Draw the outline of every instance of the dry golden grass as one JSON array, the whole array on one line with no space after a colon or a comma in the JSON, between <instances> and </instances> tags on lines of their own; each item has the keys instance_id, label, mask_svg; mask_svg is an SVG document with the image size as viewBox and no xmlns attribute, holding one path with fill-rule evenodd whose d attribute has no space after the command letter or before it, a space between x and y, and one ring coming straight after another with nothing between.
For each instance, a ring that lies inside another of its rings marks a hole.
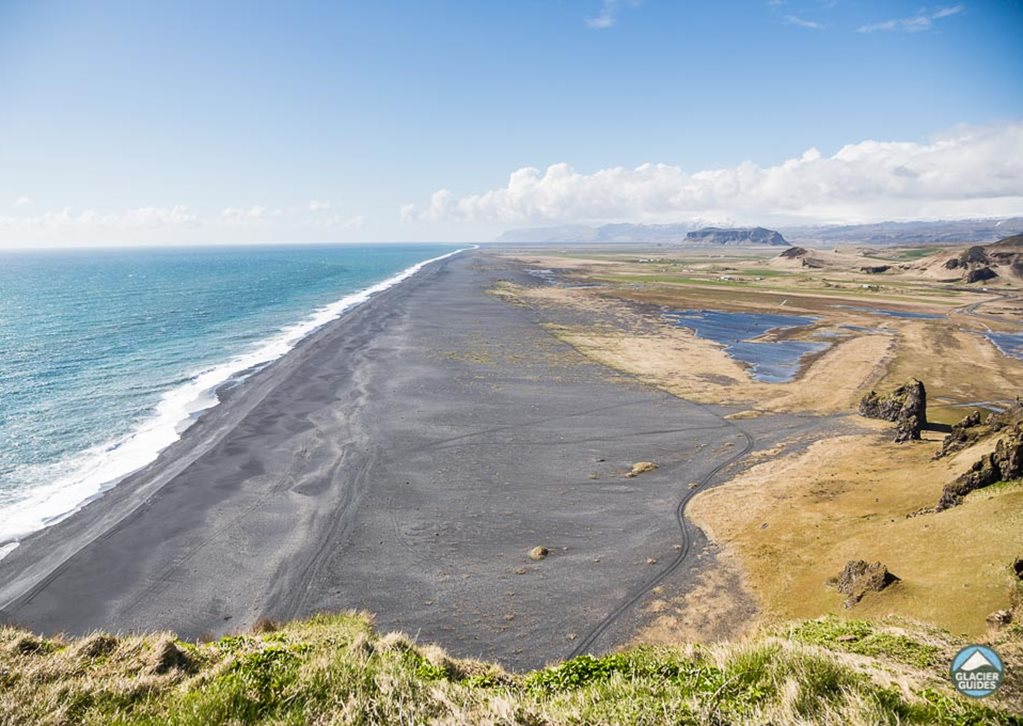
<instances>
[{"instance_id":1,"label":"dry golden grass","mask_svg":"<svg viewBox=\"0 0 1023 726\"><path fill-rule=\"evenodd\" d=\"M994 610L1009 607L1009 566L1023 550L1023 483L977 491L963 505L941 513L907 516L936 504L944 484L968 467L990 443L964 452L951 460L932 460L937 443L890 444L882 434L866 433L816 442L807 451L757 465L726 484L697 495L687 511L714 541L738 554L747 583L770 618L784 619L842 612L842 596L825 585L850 560L880 561L903 580L888 590L868 596L852 610L859 616L901 615L936 624L951 631L977 637L986 632L985 617Z\"/></svg>"},{"instance_id":2,"label":"dry golden grass","mask_svg":"<svg viewBox=\"0 0 1023 726\"><path fill-rule=\"evenodd\" d=\"M795 623L733 643L631 649L601 657L583 656L525 674L511 674L493 664L454 658L435 646L418 644L401 634L376 635L366 615L321 615L203 644L184 643L167 634L124 638L99 633L82 639L41 639L15 628L0 628L0 724L174 724L204 726L219 724L635 724L841 724L1020 723L1017 682L1011 682L991 703L979 704L953 694L945 672L947 660L961 642L910 624L878 624L824 620ZM1018 661L1002 647L1012 668Z\"/></svg>"},{"instance_id":3,"label":"dry golden grass","mask_svg":"<svg viewBox=\"0 0 1023 726\"><path fill-rule=\"evenodd\" d=\"M963 416L972 402L1013 400L1023 382L1023 362L1001 354L982 334L990 327L1013 330L1010 317L1021 307L1017 297L948 289L923 270L909 268L884 277L858 274L855 264L877 264L859 253L823 254L828 270L785 268L753 280L767 260L704 254L685 260L639 263L637 254L588 258L582 251L572 256L519 257L519 261L563 270L575 280L604 280L603 287L528 287L504 285L503 295L556 317L558 308L592 311L596 324L548 325L552 332L588 357L688 400L744 405L742 416L780 412L847 413L864 432L814 444L808 451L791 455L781 449L747 461L757 465L728 484L699 495L688 512L724 550L720 557L745 575L745 583L770 618L808 617L841 610L842 597L824 585L850 559L880 560L903 580L890 590L865 598L854 611L874 617L897 612L977 637L986 631L985 616L1008 604L1007 564L1023 553L1023 486L1002 486L972 494L963 506L936 515L906 516L936 503L944 485L972 463L992 441L950 460L932 461L939 439L898 446L888 442L887 425L855 418L858 399L870 388L885 390L916 376L927 384L930 419L950 424ZM815 327L841 333L832 349L812 360L796 381L786 384L760 384L716 345L658 318L661 308L797 312L819 317ZM873 306L949 316L939 320L883 317L847 307ZM666 600L654 619L662 626L655 638L690 627L670 617L680 605ZM721 282L723 271L742 282ZM881 286L876 290L860 287L868 282Z\"/></svg>"}]
</instances>

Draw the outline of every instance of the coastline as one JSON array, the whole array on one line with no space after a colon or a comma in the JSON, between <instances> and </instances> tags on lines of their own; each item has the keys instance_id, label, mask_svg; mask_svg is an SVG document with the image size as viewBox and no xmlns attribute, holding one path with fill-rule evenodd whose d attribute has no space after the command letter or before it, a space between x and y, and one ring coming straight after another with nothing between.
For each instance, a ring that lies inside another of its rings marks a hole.
<instances>
[{"instance_id":1,"label":"coastline","mask_svg":"<svg viewBox=\"0 0 1023 726\"><path fill-rule=\"evenodd\" d=\"M0 533L0 555L0 561L16 548L29 535L58 523L114 488L120 483L156 460L165 449L177 441L206 412L222 403L230 392L253 374L284 356L304 339L379 293L403 282L426 266L471 249L467 247L415 263L377 282L344 295L338 299L319 306L299 319L267 335L254 346L239 352L221 363L188 374L185 381L164 393L150 414L125 435L75 454L71 471L47 485L34 489L29 497L3 512L9 526L8 531Z\"/></svg>"},{"instance_id":2,"label":"coastline","mask_svg":"<svg viewBox=\"0 0 1023 726\"><path fill-rule=\"evenodd\" d=\"M567 654L578 639L675 556L678 533L674 507L686 483L711 473L741 446L721 417L731 410L691 404L588 360L539 325L532 313L488 293L500 279L530 280L521 269L478 251L439 261L305 338L289 354L255 373L151 464L69 518L28 538L0 564L0 616L44 632L174 630L187 639L239 630L263 617L286 619L319 611L370 610L382 628L405 630L467 656L494 657L510 667L530 667ZM780 416L745 423L761 448L816 424ZM671 590L682 588L714 559L704 537L694 533L694 555L664 582ZM592 645L599 650L626 641L645 616L641 606L631 609ZM661 468L632 480L623 476L635 461L657 461ZM550 548L549 558L535 563L526 553L538 544Z\"/></svg>"}]
</instances>

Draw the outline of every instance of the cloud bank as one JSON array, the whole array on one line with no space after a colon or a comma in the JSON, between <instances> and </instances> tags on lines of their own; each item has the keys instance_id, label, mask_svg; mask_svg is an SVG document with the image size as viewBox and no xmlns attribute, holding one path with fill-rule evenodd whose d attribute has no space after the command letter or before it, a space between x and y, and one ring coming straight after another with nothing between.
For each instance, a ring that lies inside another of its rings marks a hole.
<instances>
[{"instance_id":1,"label":"cloud bank","mask_svg":"<svg viewBox=\"0 0 1023 726\"><path fill-rule=\"evenodd\" d=\"M425 209L410 204L402 207L402 219L496 224L567 223L620 221L649 222L717 218L748 222L767 220L854 223L893 219L958 218L1023 214L1023 121L989 127L959 127L925 143L869 140L845 146L829 157L813 148L776 166L763 167L748 161L733 167L688 173L676 165L645 164L635 168L614 167L582 174L563 162L542 170L530 166L512 172L506 186L461 197L446 189L435 192Z\"/></svg>"},{"instance_id":2,"label":"cloud bank","mask_svg":"<svg viewBox=\"0 0 1023 726\"><path fill-rule=\"evenodd\" d=\"M185 244L211 242L292 241L346 240L366 226L368 219L363 215L350 216L326 212L332 208L328 202L312 201L305 205L281 208L258 205L224 208L217 213L200 214L183 205L164 207L141 207L111 212L101 212L90 209L79 211L68 208L31 215L0 215L0 248L11 247L143 244Z\"/></svg>"}]
</instances>

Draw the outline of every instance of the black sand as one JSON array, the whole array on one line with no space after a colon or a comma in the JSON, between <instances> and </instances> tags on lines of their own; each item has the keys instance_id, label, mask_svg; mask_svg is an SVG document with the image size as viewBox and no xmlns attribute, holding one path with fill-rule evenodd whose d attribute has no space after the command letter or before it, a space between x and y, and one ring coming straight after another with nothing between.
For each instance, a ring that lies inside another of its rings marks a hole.
<instances>
[{"instance_id":1,"label":"black sand","mask_svg":"<svg viewBox=\"0 0 1023 726\"><path fill-rule=\"evenodd\" d=\"M68 519L27 539L0 564L0 617L42 631L171 629L188 638L240 629L262 616L287 619L321 610L364 609L376 613L378 625L439 643L458 655L494 658L513 668L532 667L569 653L573 635L582 636L672 557L680 536L673 509L688 485L734 454L745 441L719 410L687 403L587 361L535 323L532 312L485 293L497 278L533 279L484 253L469 253L433 265L311 336L291 353L235 389L150 466ZM815 425L810 420L776 416L741 423L762 446ZM626 639L642 614L630 611L594 644L601 650ZM691 558L665 582L673 592L683 588L697 566L712 566L711 558ZM661 468L633 479L623 478L633 461L654 460ZM550 548L549 558L535 563L526 554L537 544Z\"/></svg>"}]
</instances>

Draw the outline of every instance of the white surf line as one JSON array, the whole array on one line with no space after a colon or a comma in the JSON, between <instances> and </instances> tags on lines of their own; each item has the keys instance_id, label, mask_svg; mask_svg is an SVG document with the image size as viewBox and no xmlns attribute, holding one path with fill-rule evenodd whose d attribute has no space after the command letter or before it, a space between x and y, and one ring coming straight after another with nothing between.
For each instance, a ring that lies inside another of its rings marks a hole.
<instances>
[{"instance_id":1,"label":"white surf line","mask_svg":"<svg viewBox=\"0 0 1023 726\"><path fill-rule=\"evenodd\" d=\"M124 478L152 463L164 449L179 440L200 414L219 404L218 388L240 374L265 366L281 358L307 336L378 294L410 278L428 265L480 246L472 245L417 263L365 289L350 294L317 309L302 321L283 328L266 339L254 350L238 355L226 362L193 374L188 382L164 393L151 416L126 435L104 444L73 454L72 469L49 484L32 490L24 500L0 511L0 560L18 547L18 541L32 533L61 521L118 484Z\"/></svg>"}]
</instances>

